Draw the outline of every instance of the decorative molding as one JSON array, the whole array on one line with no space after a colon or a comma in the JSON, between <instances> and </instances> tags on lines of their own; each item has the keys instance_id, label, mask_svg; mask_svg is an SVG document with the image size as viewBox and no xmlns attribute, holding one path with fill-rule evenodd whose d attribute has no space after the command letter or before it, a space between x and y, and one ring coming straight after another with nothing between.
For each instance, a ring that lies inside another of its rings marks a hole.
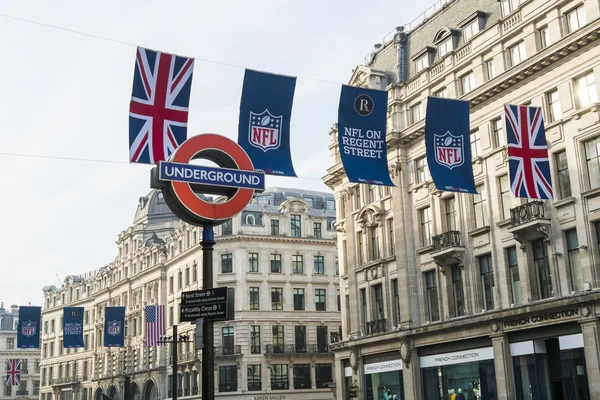
<instances>
[{"instance_id":1,"label":"decorative molding","mask_svg":"<svg viewBox=\"0 0 600 400\"><path fill-rule=\"evenodd\" d=\"M519 234L515 233L514 232L513 236L516 241L521 245L519 246L522 251L525 251L526 249L525 241L522 238Z\"/></svg>"},{"instance_id":2,"label":"decorative molding","mask_svg":"<svg viewBox=\"0 0 600 400\"><path fill-rule=\"evenodd\" d=\"M401 359L405 365L409 365L410 364L412 348L409 337L406 337L400 340L400 348L399 350Z\"/></svg>"},{"instance_id":3,"label":"decorative molding","mask_svg":"<svg viewBox=\"0 0 600 400\"><path fill-rule=\"evenodd\" d=\"M550 231L548 227L544 225L537 228L536 230L544 236L544 240L546 243L550 243Z\"/></svg>"},{"instance_id":4,"label":"decorative molding","mask_svg":"<svg viewBox=\"0 0 600 400\"><path fill-rule=\"evenodd\" d=\"M492 332L496 333L500 331L501 330L502 324L499 322L495 320L493 320L490 325L490 328Z\"/></svg>"}]
</instances>

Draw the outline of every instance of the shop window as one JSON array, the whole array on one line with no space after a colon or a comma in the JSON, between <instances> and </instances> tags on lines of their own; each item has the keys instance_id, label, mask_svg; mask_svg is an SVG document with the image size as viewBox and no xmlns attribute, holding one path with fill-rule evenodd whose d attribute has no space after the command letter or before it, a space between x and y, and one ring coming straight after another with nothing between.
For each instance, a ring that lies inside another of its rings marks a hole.
<instances>
[{"instance_id":1,"label":"shop window","mask_svg":"<svg viewBox=\"0 0 600 400\"><path fill-rule=\"evenodd\" d=\"M261 364L256 364L252 365L247 365L247 375L248 391L258 391L262 390L261 375Z\"/></svg>"},{"instance_id":2,"label":"shop window","mask_svg":"<svg viewBox=\"0 0 600 400\"><path fill-rule=\"evenodd\" d=\"M364 364L365 374L365 390L367 399L390 399L405 400L402 369L402 360L393 360L371 363Z\"/></svg>"},{"instance_id":3,"label":"shop window","mask_svg":"<svg viewBox=\"0 0 600 400\"><path fill-rule=\"evenodd\" d=\"M219 392L233 392L237 391L237 366L233 365L234 366L223 366L219 367Z\"/></svg>"},{"instance_id":4,"label":"shop window","mask_svg":"<svg viewBox=\"0 0 600 400\"><path fill-rule=\"evenodd\" d=\"M294 389L311 389L311 379L310 374L311 364L294 364L293 367L294 385Z\"/></svg>"},{"instance_id":5,"label":"shop window","mask_svg":"<svg viewBox=\"0 0 600 400\"><path fill-rule=\"evenodd\" d=\"M271 376L271 390L289 390L288 371L288 364L271 364L270 368Z\"/></svg>"},{"instance_id":6,"label":"shop window","mask_svg":"<svg viewBox=\"0 0 600 400\"><path fill-rule=\"evenodd\" d=\"M315 364L315 368L316 388L327 388L329 383L333 382L332 369L332 364Z\"/></svg>"}]
</instances>

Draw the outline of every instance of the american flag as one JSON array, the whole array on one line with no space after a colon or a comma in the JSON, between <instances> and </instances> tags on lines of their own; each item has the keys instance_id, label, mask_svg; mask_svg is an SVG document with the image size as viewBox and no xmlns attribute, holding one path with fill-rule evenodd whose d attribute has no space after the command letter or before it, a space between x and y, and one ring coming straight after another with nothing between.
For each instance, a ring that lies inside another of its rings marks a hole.
<instances>
[{"instance_id":1,"label":"american flag","mask_svg":"<svg viewBox=\"0 0 600 400\"><path fill-rule=\"evenodd\" d=\"M129 118L129 136L130 162L154 164L165 160L187 138L187 126L190 95L193 71L194 59L159 52L138 47L137 51Z\"/></svg>"},{"instance_id":2,"label":"american flag","mask_svg":"<svg viewBox=\"0 0 600 400\"><path fill-rule=\"evenodd\" d=\"M537 199L552 199L553 195L551 179L549 158L541 108L512 105L505 105L506 128L507 136L510 179L512 193L517 197Z\"/></svg>"},{"instance_id":3,"label":"american flag","mask_svg":"<svg viewBox=\"0 0 600 400\"><path fill-rule=\"evenodd\" d=\"M159 342L165 334L165 320L164 305L149 305L145 307L146 325L146 346L155 346L166 345L163 343L159 343Z\"/></svg>"},{"instance_id":4,"label":"american flag","mask_svg":"<svg viewBox=\"0 0 600 400\"><path fill-rule=\"evenodd\" d=\"M20 386L20 367L21 361L17 359L8 359L7 362L7 373L6 386Z\"/></svg>"}]
</instances>

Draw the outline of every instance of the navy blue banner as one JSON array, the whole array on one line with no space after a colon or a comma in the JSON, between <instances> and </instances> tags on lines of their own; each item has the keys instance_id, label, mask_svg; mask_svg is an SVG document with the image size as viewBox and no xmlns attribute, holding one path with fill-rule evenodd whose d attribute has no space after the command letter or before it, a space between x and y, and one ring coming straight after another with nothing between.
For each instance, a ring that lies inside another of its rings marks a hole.
<instances>
[{"instance_id":1,"label":"navy blue banner","mask_svg":"<svg viewBox=\"0 0 600 400\"><path fill-rule=\"evenodd\" d=\"M41 314L41 307L31 306L21 306L19 309L19 320L17 336L17 348L40 348L40 338Z\"/></svg>"},{"instance_id":2,"label":"navy blue banner","mask_svg":"<svg viewBox=\"0 0 600 400\"><path fill-rule=\"evenodd\" d=\"M387 115L387 102L388 96L387 91L375 90L342 85L338 114L338 142L343 166L350 182L390 186L394 186L390 178L387 159L386 131Z\"/></svg>"},{"instance_id":3,"label":"navy blue banner","mask_svg":"<svg viewBox=\"0 0 600 400\"><path fill-rule=\"evenodd\" d=\"M64 307L63 312L63 348L75 348L84 347L83 330L83 321L84 307Z\"/></svg>"},{"instance_id":4,"label":"navy blue banner","mask_svg":"<svg viewBox=\"0 0 600 400\"><path fill-rule=\"evenodd\" d=\"M445 191L476 194L472 163L470 140L469 101L432 97L428 97L425 128L425 141L428 165L432 179L437 189Z\"/></svg>"},{"instance_id":5,"label":"navy blue banner","mask_svg":"<svg viewBox=\"0 0 600 400\"><path fill-rule=\"evenodd\" d=\"M290 150L290 122L296 82L296 78L265 73L246 69L244 79L241 99L238 136L238 144L244 149L251 159L256 171L271 175L288 176L296 177L292 162Z\"/></svg>"},{"instance_id":6,"label":"navy blue banner","mask_svg":"<svg viewBox=\"0 0 600 400\"><path fill-rule=\"evenodd\" d=\"M125 307L105 307L104 347L124 347L125 312Z\"/></svg>"}]
</instances>

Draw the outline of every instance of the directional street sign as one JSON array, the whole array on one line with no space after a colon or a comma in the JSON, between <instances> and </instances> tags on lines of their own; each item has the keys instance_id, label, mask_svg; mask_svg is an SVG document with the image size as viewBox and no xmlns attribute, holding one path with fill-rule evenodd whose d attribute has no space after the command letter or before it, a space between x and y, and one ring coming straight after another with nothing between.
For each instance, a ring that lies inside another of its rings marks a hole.
<instances>
[{"instance_id":1,"label":"directional street sign","mask_svg":"<svg viewBox=\"0 0 600 400\"><path fill-rule=\"evenodd\" d=\"M226 320L233 319L233 289L223 287L219 288L182 292L180 311L180 321L185 322L193 322L198 319L211 320Z\"/></svg>"}]
</instances>

